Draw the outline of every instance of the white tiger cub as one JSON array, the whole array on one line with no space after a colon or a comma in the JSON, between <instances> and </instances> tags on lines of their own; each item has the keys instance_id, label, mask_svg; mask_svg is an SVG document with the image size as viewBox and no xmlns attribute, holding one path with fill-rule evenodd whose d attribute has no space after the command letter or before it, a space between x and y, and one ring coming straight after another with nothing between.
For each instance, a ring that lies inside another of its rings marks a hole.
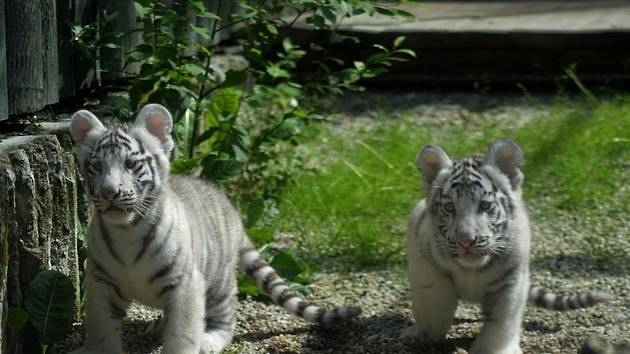
<instances>
[{"instance_id":1,"label":"white tiger cub","mask_svg":"<svg viewBox=\"0 0 630 354\"><path fill-rule=\"evenodd\" d=\"M427 145L417 154L416 165L423 177L423 187L428 197L419 202L412 215L407 235L407 257L415 325L405 330L402 337L424 340L443 340L452 323L459 299L480 304L484 315L484 324L470 351L471 354L520 354L519 337L522 318L528 298L535 305L556 310L566 310L586 307L608 300L609 294L593 292L568 296L559 296L529 285L530 226L520 189L523 178L520 167L524 158L521 149L511 140L498 140L492 144L484 158L471 157L452 162L442 149L434 145Z\"/></svg>"},{"instance_id":2,"label":"white tiger cub","mask_svg":"<svg viewBox=\"0 0 630 354\"><path fill-rule=\"evenodd\" d=\"M328 325L359 315L360 309L349 306L326 311L307 303L293 293L262 258L245 233L239 215L224 194L211 185L196 178L169 174L169 157L175 145L170 135L173 124L170 113L161 105L149 104L142 109L134 124L105 127L91 112L82 110L73 115L70 131L76 143L76 155L96 212L89 225L86 288L87 336L85 345L74 353L122 354L121 321L131 300L164 310L166 320L163 326L163 354L192 354L218 352L231 342L235 328L236 278L237 265L271 295L273 300L288 311L309 321Z\"/></svg>"}]
</instances>

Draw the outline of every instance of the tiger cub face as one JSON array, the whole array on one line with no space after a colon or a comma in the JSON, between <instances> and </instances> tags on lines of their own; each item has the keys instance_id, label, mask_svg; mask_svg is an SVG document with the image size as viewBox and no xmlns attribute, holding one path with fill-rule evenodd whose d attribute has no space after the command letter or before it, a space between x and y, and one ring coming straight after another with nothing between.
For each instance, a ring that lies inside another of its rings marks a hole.
<instances>
[{"instance_id":1,"label":"tiger cub face","mask_svg":"<svg viewBox=\"0 0 630 354\"><path fill-rule=\"evenodd\" d=\"M485 158L471 157L452 162L438 146L429 145L420 152L417 159L418 168L422 171L425 188L428 192L427 201L436 234L436 242L441 253L450 257L464 267L473 268L484 266L492 257L500 256L510 249L513 242L509 233L509 225L513 218L514 200L519 190L522 177L519 167L522 161L522 151L512 141L500 141L493 146Z\"/></svg>"},{"instance_id":2,"label":"tiger cub face","mask_svg":"<svg viewBox=\"0 0 630 354\"><path fill-rule=\"evenodd\" d=\"M172 124L170 114L159 106L147 105L140 113L134 124L119 124L106 127L89 111L80 111L74 114L70 132L77 143L77 155L82 173L86 181L89 194L95 208L95 212L109 222L115 224L132 224L140 218L145 216L157 198L168 174L168 156L174 146L169 134Z\"/></svg>"}]
</instances>

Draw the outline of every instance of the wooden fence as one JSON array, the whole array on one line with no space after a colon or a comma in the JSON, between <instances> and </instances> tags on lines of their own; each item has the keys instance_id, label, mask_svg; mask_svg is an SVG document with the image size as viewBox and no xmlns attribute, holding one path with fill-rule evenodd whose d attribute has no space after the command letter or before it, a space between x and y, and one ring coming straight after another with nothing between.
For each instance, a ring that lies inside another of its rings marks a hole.
<instances>
[{"instance_id":1,"label":"wooden fence","mask_svg":"<svg viewBox=\"0 0 630 354\"><path fill-rule=\"evenodd\" d=\"M118 13L111 26L117 31L124 32L143 27L141 23L136 22L136 15L133 0L0 0L0 122L11 115L38 111L47 105L57 103L61 99L74 96L81 89L93 87L102 81L134 73L134 69L117 72L109 72L102 77L97 69L102 65L99 61L81 57L72 42L72 24L86 25L94 23L105 14ZM141 32L123 37L119 42L120 48L108 50L100 55L109 63L122 68L123 54L142 40ZM236 9L236 1L226 0L223 5L221 16L225 18ZM211 11L217 11L218 0L203 0ZM196 24L211 25L208 21Z\"/></svg>"}]
</instances>

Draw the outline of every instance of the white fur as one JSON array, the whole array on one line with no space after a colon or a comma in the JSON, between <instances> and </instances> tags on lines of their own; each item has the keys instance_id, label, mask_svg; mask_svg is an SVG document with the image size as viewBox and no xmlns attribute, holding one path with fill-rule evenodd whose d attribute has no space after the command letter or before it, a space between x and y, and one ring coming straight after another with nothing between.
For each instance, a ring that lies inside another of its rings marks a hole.
<instances>
[{"instance_id":1,"label":"white fur","mask_svg":"<svg viewBox=\"0 0 630 354\"><path fill-rule=\"evenodd\" d=\"M529 286L529 275L528 271L530 235L529 223L519 188L520 180L513 182L495 165L488 163L482 167L494 182L513 189L515 219L510 223L507 232L510 236L511 247L509 261L498 265L490 265L487 270L478 271L489 260L477 259L460 259L437 251L436 240L444 236L438 235L429 208L432 199L430 190L441 188L449 174L450 160L438 147L430 146L418 154L417 165L427 178L424 182L427 190L428 199L419 202L412 214L407 234L407 248L408 274L411 285L412 303L415 325L402 332L402 337L424 340L443 340L453 322L455 311L460 300L481 304L489 290L484 284L490 284L508 269L513 269L517 279L516 285L503 292L496 301L488 302L493 304L492 309L483 309L490 311L491 320L484 323L481 332L472 345L470 354L520 354L519 337L521 322L526 303ZM432 166L422 161L422 154L428 155L428 160L437 169L425 172L424 168ZM513 171L513 177L522 178L519 174ZM493 159L489 152L486 161Z\"/></svg>"}]
</instances>

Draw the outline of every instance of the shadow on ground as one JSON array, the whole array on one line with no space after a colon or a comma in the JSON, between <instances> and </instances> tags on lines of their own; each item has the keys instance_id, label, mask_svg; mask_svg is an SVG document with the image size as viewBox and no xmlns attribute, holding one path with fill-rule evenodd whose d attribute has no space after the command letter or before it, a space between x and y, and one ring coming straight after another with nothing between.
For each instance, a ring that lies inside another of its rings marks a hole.
<instances>
[{"instance_id":1,"label":"shadow on ground","mask_svg":"<svg viewBox=\"0 0 630 354\"><path fill-rule=\"evenodd\" d=\"M400 339L400 332L412 324L408 317L397 313L387 313L365 318L360 318L341 327L330 329L316 329L308 337L304 347L304 353L407 353L448 354L452 353L458 348L467 348L473 339L469 337L451 338L447 340L433 343L415 343ZM456 322L466 321L461 319Z\"/></svg>"},{"instance_id":2,"label":"shadow on ground","mask_svg":"<svg viewBox=\"0 0 630 354\"><path fill-rule=\"evenodd\" d=\"M612 276L622 276L630 272L630 258L621 259L613 262L601 261L595 260L585 255L551 255L553 256L539 257L532 260L531 267L532 274L538 271L548 271L552 272L561 271L570 273L575 276L588 277L593 277L593 273L600 273Z\"/></svg>"}]
</instances>

